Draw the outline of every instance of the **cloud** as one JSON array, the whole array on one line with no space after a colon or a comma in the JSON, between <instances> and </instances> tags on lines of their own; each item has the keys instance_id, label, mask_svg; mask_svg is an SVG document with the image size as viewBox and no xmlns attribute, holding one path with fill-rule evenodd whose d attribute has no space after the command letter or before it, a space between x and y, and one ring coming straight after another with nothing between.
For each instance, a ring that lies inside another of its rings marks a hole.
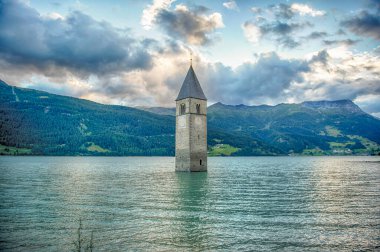
<instances>
[{"instance_id":1,"label":"cloud","mask_svg":"<svg viewBox=\"0 0 380 252\"><path fill-rule=\"evenodd\" d=\"M334 48L318 51L310 59L290 59L282 58L275 52L259 54L255 62L246 62L235 68L225 65L219 62L213 63L201 58L199 52L194 51L193 66L209 101L214 102L220 101L229 104L277 104L283 102L301 102L307 100L325 100L350 99L356 102L369 112L375 114L380 112L374 104L380 97L380 88L378 84L380 70L379 57L367 53L355 54L348 50L346 45ZM90 92L92 98L101 99L105 101L128 105L151 105L173 106L173 101L178 93L189 66L187 58L188 50L184 45L174 41L167 41L163 51L154 57L154 68L148 70L125 73L122 77L110 80L107 85L93 85L99 88ZM105 82L99 79L100 84Z\"/></svg>"},{"instance_id":2,"label":"cloud","mask_svg":"<svg viewBox=\"0 0 380 252\"><path fill-rule=\"evenodd\" d=\"M257 62L253 63L245 63L239 66L235 70L222 64L208 64L203 66L204 70L199 72L199 79L206 83L206 93L210 101L220 101L231 104L252 104L252 103L273 101L282 96L287 88L294 82L300 82L303 80L302 73L308 71L308 67L307 62L300 60L292 60L282 59L274 52L259 55Z\"/></svg>"},{"instance_id":3,"label":"cloud","mask_svg":"<svg viewBox=\"0 0 380 252\"><path fill-rule=\"evenodd\" d=\"M60 14L56 12L52 12L48 14L47 17L54 20L60 19L63 20L65 19L64 16L63 16Z\"/></svg>"},{"instance_id":4,"label":"cloud","mask_svg":"<svg viewBox=\"0 0 380 252\"><path fill-rule=\"evenodd\" d=\"M380 40L380 14L379 10L376 14L372 14L364 10L365 11L362 11L357 15L349 18L341 22L342 26L347 28L351 31L359 35L371 37L377 40Z\"/></svg>"},{"instance_id":5,"label":"cloud","mask_svg":"<svg viewBox=\"0 0 380 252\"><path fill-rule=\"evenodd\" d=\"M232 10L238 11L239 9L235 1L231 1L227 2L224 2L223 5L225 8Z\"/></svg>"},{"instance_id":6,"label":"cloud","mask_svg":"<svg viewBox=\"0 0 380 252\"><path fill-rule=\"evenodd\" d=\"M63 71L68 70L84 76L92 74L111 74L117 72L138 69L146 69L151 67L151 56L143 46L129 35L130 30L119 30L104 21L100 22L81 12L75 11L63 18L55 16L53 18L41 16L37 11L19 1L2 1L1 5L0 26L0 55L1 59L14 67L25 65L35 68L48 74L56 70Z\"/></svg>"},{"instance_id":7,"label":"cloud","mask_svg":"<svg viewBox=\"0 0 380 252\"><path fill-rule=\"evenodd\" d=\"M207 15L208 9L202 6L197 6L190 9L186 6L181 4L176 6L174 10L162 9L156 17L156 23L164 29L168 35L172 37L194 45L204 45L212 43L213 39L212 34L216 29L224 27L222 16L220 13L215 12Z\"/></svg>"},{"instance_id":8,"label":"cloud","mask_svg":"<svg viewBox=\"0 0 380 252\"><path fill-rule=\"evenodd\" d=\"M309 35L304 38L308 39L319 39L327 36L329 35L325 32L317 32L315 31L309 34Z\"/></svg>"},{"instance_id":9,"label":"cloud","mask_svg":"<svg viewBox=\"0 0 380 252\"><path fill-rule=\"evenodd\" d=\"M67 16L49 15L43 16L32 8L18 1L0 1L2 4L0 8L0 78L13 84L89 99L109 104L160 106L172 106L189 66L189 49L187 44L206 44L212 42L214 30L222 25L222 18L217 18L205 8L201 6L188 7L183 5L171 6L172 1L154 8L151 25L160 25L168 34L173 33L163 41L133 38L129 29L118 29L107 23L98 21L82 12L70 12ZM198 47L193 48L193 65L207 97L212 102L220 102L232 104L275 104L283 102L301 102L305 100L340 99L352 99L373 114L380 113L379 107L374 104L380 100L379 80L380 76L380 52L379 47L371 52L355 53L350 51L348 45L356 41L345 39L338 40L321 30L303 35L311 39L321 39L327 41L328 49L318 51L306 59L285 58L274 52L258 54L257 57L234 68L219 62L210 62L200 54ZM306 27L312 27L311 23L297 20L295 16L290 20L272 20L266 16L258 20L245 22L241 26L247 39L254 44L263 36L289 48L299 46L300 41L305 41L296 36Z\"/></svg>"},{"instance_id":10,"label":"cloud","mask_svg":"<svg viewBox=\"0 0 380 252\"><path fill-rule=\"evenodd\" d=\"M276 98L280 96L283 92L286 89L295 81L302 81L303 79L301 73L309 70L308 66L305 61L297 60L290 60L282 59L274 52L271 53L261 54L255 64L249 63L243 64L236 69L237 87L235 84L233 88L237 88L236 94L241 94L234 97L239 100L239 96L245 96L243 98L245 102L251 101L257 97L263 97ZM232 89L229 93L231 94Z\"/></svg>"},{"instance_id":11,"label":"cloud","mask_svg":"<svg viewBox=\"0 0 380 252\"><path fill-rule=\"evenodd\" d=\"M269 10L270 10L274 13L277 18L284 19L290 19L294 17L295 13L291 8L290 6L286 4L281 3L276 5L271 5L269 6Z\"/></svg>"},{"instance_id":12,"label":"cloud","mask_svg":"<svg viewBox=\"0 0 380 252\"><path fill-rule=\"evenodd\" d=\"M307 36L300 37L298 34L303 32L302 31L306 28L315 26L311 22L297 16L301 16L308 15L314 17L326 14L321 11L312 9L309 5L296 4L288 5L289 4L279 3L281 4L270 5L264 10L260 8L250 8L255 15L255 20L246 21L242 26L246 39L252 43L257 43L262 37L277 42L277 44L285 48L292 49L296 48L302 45L301 41L320 38L327 36L327 32L314 32Z\"/></svg>"},{"instance_id":13,"label":"cloud","mask_svg":"<svg viewBox=\"0 0 380 252\"><path fill-rule=\"evenodd\" d=\"M229 104L277 104L283 102L301 102L307 100L327 100L350 99L363 106L366 111L375 115L380 112L379 106L374 105L380 98L380 87L378 83L380 70L379 57L368 53L352 53L345 45L319 51L306 60L294 59L285 59L274 53L260 54L256 62L245 63L234 69L219 63L197 64L196 72L205 90L206 95L210 101L219 101Z\"/></svg>"},{"instance_id":14,"label":"cloud","mask_svg":"<svg viewBox=\"0 0 380 252\"><path fill-rule=\"evenodd\" d=\"M249 42L253 43L257 43L261 37L267 37L271 38L274 37L275 41L280 45L286 48L291 48L289 49L295 48L301 45L301 43L295 40L293 37L294 32L301 30L306 27L312 26L312 24L308 22L298 23L290 23L278 21L273 22L269 22L265 20L257 25L252 21L248 21L243 24L242 27L245 36Z\"/></svg>"},{"instance_id":15,"label":"cloud","mask_svg":"<svg viewBox=\"0 0 380 252\"><path fill-rule=\"evenodd\" d=\"M370 113L375 116L379 118L380 118L380 96L378 95L374 95L370 94L368 95L364 95L360 97L355 100L355 103L359 105L360 107L361 108L368 113Z\"/></svg>"},{"instance_id":16,"label":"cloud","mask_svg":"<svg viewBox=\"0 0 380 252\"><path fill-rule=\"evenodd\" d=\"M314 9L308 5L304 4L294 3L291 5L280 3L281 4L271 5L269 6L269 10L274 13L275 16L279 19L291 19L297 14L301 16L311 16L313 17L322 16L326 14L324 11Z\"/></svg>"},{"instance_id":17,"label":"cloud","mask_svg":"<svg viewBox=\"0 0 380 252\"><path fill-rule=\"evenodd\" d=\"M257 43L259 40L261 36L261 32L259 27L254 24L254 23L250 21L246 21L242 26L243 31L245 36L249 42L253 43Z\"/></svg>"},{"instance_id":18,"label":"cloud","mask_svg":"<svg viewBox=\"0 0 380 252\"><path fill-rule=\"evenodd\" d=\"M376 55L380 55L380 45L376 47L373 51L374 54Z\"/></svg>"},{"instance_id":19,"label":"cloud","mask_svg":"<svg viewBox=\"0 0 380 252\"><path fill-rule=\"evenodd\" d=\"M316 10L309 6L305 4L303 4L295 3L291 5L290 8L292 12L297 13L302 16L309 15L313 17L320 16L322 16L326 14L325 12L320 10Z\"/></svg>"},{"instance_id":20,"label":"cloud","mask_svg":"<svg viewBox=\"0 0 380 252\"><path fill-rule=\"evenodd\" d=\"M251 104L287 102L293 96L287 91L298 83L305 83L304 75L309 73L311 62L318 64L324 61L328 62L329 58L326 52L321 52L312 60L286 59L282 58L275 52L259 54L256 62L247 62L234 68L219 62L213 63L201 58L200 53L194 50L193 61L193 66L209 101L214 102L219 101L230 104ZM97 90L96 95L107 93L107 97L113 97L113 101L129 105L146 105L173 106L173 101L178 93L189 66L188 57L188 50L183 44L173 41L167 41L163 51L154 57L154 63L155 67L149 70L138 72L131 72L125 75L122 83L128 83L128 89L122 85L110 83L109 87L113 87L112 93L108 87L103 91Z\"/></svg>"},{"instance_id":21,"label":"cloud","mask_svg":"<svg viewBox=\"0 0 380 252\"><path fill-rule=\"evenodd\" d=\"M323 40L323 42L324 44L329 46L330 45L344 45L349 46L357 44L359 41L360 40L345 39L343 40Z\"/></svg>"},{"instance_id":22,"label":"cloud","mask_svg":"<svg viewBox=\"0 0 380 252\"><path fill-rule=\"evenodd\" d=\"M313 25L312 24L308 22L298 23L289 23L278 21L277 22L269 23L264 24L260 26L261 33L266 34L273 33L271 34L282 35L288 35L292 33L297 30L303 29L305 27L310 27Z\"/></svg>"},{"instance_id":23,"label":"cloud","mask_svg":"<svg viewBox=\"0 0 380 252\"><path fill-rule=\"evenodd\" d=\"M194 6L189 9L185 4L178 4L172 10L171 5L176 0L154 0L152 4L147 6L143 11L143 14L141 19L141 23L145 29L149 30L155 25L163 29L170 37L181 40L192 45L205 45L213 43L214 38L212 33L217 29L224 27L222 16L219 12L214 12L208 15L207 12L210 10L203 6Z\"/></svg>"},{"instance_id":24,"label":"cloud","mask_svg":"<svg viewBox=\"0 0 380 252\"><path fill-rule=\"evenodd\" d=\"M152 28L152 27L156 21L156 17L157 17L161 10L168 9L175 0L154 0L152 4L149 5L143 10L143 14L141 19L141 23L144 29L148 30Z\"/></svg>"},{"instance_id":25,"label":"cloud","mask_svg":"<svg viewBox=\"0 0 380 252\"><path fill-rule=\"evenodd\" d=\"M252 7L251 10L254 14L262 14L263 13L263 9L258 7Z\"/></svg>"},{"instance_id":26,"label":"cloud","mask_svg":"<svg viewBox=\"0 0 380 252\"><path fill-rule=\"evenodd\" d=\"M287 48L292 49L300 46L301 44L301 43L295 40L290 36L284 36L276 39L277 42L285 48Z\"/></svg>"},{"instance_id":27,"label":"cloud","mask_svg":"<svg viewBox=\"0 0 380 252\"><path fill-rule=\"evenodd\" d=\"M345 31L344 30L340 28L336 33L336 35L341 35L339 36L346 35L347 35Z\"/></svg>"},{"instance_id":28,"label":"cloud","mask_svg":"<svg viewBox=\"0 0 380 252\"><path fill-rule=\"evenodd\" d=\"M309 64L312 64L317 62L322 63L325 67L326 65L330 59L330 57L326 50L321 50L323 51L319 51L315 56L314 54L309 62Z\"/></svg>"},{"instance_id":29,"label":"cloud","mask_svg":"<svg viewBox=\"0 0 380 252\"><path fill-rule=\"evenodd\" d=\"M367 0L369 1L368 6L370 9L374 9L375 11L380 12L380 1L378 0Z\"/></svg>"},{"instance_id":30,"label":"cloud","mask_svg":"<svg viewBox=\"0 0 380 252\"><path fill-rule=\"evenodd\" d=\"M318 52L309 62L310 71L303 73L304 81L293 86L289 89L291 94L295 97L297 101L308 100L319 100L326 99L330 100L347 99L360 102L359 105L366 101L371 102L380 99L380 87L378 83L380 69L379 56L374 55L367 53L353 53L349 51L347 46L341 46ZM373 97L372 101L368 100L368 96ZM380 112L380 111L366 111L371 112Z\"/></svg>"},{"instance_id":31,"label":"cloud","mask_svg":"<svg viewBox=\"0 0 380 252\"><path fill-rule=\"evenodd\" d=\"M200 52L194 49L193 66L209 101L214 102L218 101L229 104L276 104L284 102L301 102L307 100L325 100L350 99L356 102L369 112L375 115L380 112L374 104L380 99L380 88L378 84L380 73L379 55L374 55L367 53L355 54L348 50L346 45L334 48L318 51L308 59L290 59L282 58L275 52L259 54L254 62L247 62L235 68L225 65L219 62L209 62L200 56ZM149 106L166 106L171 107L183 81L189 66L188 57L188 48L178 40L168 40L163 43L155 46L160 49L153 52L153 63L154 67L137 71L124 72L114 76L93 76L86 80L81 79L74 75L62 76L55 78L57 84L51 83L52 78L43 77L36 80L36 73L30 72L34 77L29 81L27 86L62 94L75 96L109 104L120 104L130 106L142 105ZM13 73L6 74L6 76L16 76L19 72L23 73L25 69L13 69ZM58 78L63 78L65 85L62 86L62 81ZM0 68L4 74L0 59Z\"/></svg>"}]
</instances>

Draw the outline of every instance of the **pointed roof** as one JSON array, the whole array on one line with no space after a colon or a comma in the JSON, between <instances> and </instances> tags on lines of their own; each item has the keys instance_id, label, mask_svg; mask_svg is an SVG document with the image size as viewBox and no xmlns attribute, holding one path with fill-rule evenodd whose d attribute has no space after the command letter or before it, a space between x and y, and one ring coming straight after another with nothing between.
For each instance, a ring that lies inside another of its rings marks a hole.
<instances>
[{"instance_id":1,"label":"pointed roof","mask_svg":"<svg viewBox=\"0 0 380 252\"><path fill-rule=\"evenodd\" d=\"M200 84L191 65L186 76L179 93L177 98L176 101L187 98L195 98L204 100L208 100L207 99L204 94Z\"/></svg>"}]
</instances>

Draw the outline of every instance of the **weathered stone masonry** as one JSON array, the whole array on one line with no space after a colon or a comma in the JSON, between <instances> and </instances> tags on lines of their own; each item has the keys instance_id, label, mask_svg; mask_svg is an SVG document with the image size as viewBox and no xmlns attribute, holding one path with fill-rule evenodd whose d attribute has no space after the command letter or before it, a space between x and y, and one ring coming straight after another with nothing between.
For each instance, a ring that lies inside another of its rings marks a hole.
<instances>
[{"instance_id":1,"label":"weathered stone masonry","mask_svg":"<svg viewBox=\"0 0 380 252\"><path fill-rule=\"evenodd\" d=\"M176 101L176 171L207 171L207 100L191 65L187 74Z\"/></svg>"}]
</instances>

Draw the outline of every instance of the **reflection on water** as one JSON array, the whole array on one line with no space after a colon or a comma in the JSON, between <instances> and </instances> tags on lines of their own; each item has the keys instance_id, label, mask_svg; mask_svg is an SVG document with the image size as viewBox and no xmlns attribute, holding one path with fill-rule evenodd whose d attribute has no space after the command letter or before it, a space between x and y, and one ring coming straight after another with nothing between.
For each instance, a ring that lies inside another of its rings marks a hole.
<instances>
[{"instance_id":1,"label":"reflection on water","mask_svg":"<svg viewBox=\"0 0 380 252\"><path fill-rule=\"evenodd\" d=\"M31 251L72 250L80 217L83 221L85 236L89 237L90 232L94 230L94 244L96 251L135 250L167 251L171 250L288 250L293 251L316 250L379 250L380 244L380 157L270 157L210 158L208 173L174 173L174 158L60 157L0 157L0 250L17 251Z\"/></svg>"},{"instance_id":2,"label":"reflection on water","mask_svg":"<svg viewBox=\"0 0 380 252\"><path fill-rule=\"evenodd\" d=\"M205 245L207 245L207 233L202 227L204 221L207 216L206 202L207 194L207 173L201 172L203 173L175 173L176 192L174 197L175 201L175 207L177 211L176 216L175 215L177 221L173 222L171 227L173 236L173 241L177 247L184 246L202 250L206 249Z\"/></svg>"}]
</instances>

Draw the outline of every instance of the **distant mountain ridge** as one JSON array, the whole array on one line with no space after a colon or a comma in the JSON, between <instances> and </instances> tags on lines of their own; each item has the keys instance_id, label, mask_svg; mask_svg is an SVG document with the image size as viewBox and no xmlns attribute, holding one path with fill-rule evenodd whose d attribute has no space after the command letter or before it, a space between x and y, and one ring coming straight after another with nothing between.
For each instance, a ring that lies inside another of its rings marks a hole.
<instances>
[{"instance_id":1,"label":"distant mountain ridge","mask_svg":"<svg viewBox=\"0 0 380 252\"><path fill-rule=\"evenodd\" d=\"M162 115L172 115L174 116L176 111L175 107L171 108L161 107L151 107L141 106L137 106L134 108L146 111L157 114Z\"/></svg>"},{"instance_id":2,"label":"distant mountain ridge","mask_svg":"<svg viewBox=\"0 0 380 252\"><path fill-rule=\"evenodd\" d=\"M365 112L361 110L359 106L358 106L350 100L337 100L333 101L323 100L321 101L306 101L299 104L305 107L317 109L344 109L349 111L353 113L361 113L365 114ZM136 106L135 108L154 113L158 114L169 115L175 115L175 107L154 107L140 106ZM257 105L251 106L242 104L236 105L228 105L218 102L210 106L232 106L242 108L250 108L254 107L263 108L268 108L272 107L287 104L285 103L272 106L268 105Z\"/></svg>"},{"instance_id":3,"label":"distant mountain ridge","mask_svg":"<svg viewBox=\"0 0 380 252\"><path fill-rule=\"evenodd\" d=\"M9 86L0 80L0 154L73 155L174 155L175 108L137 107L133 108L121 106L105 105L81 99L51 94L46 92ZM323 155L376 154L380 152L380 120L366 113L350 100L340 100L338 101L308 101L298 104L281 104L274 106L262 105L258 106L214 104L208 108L208 135L209 155L217 156L244 155Z\"/></svg>"},{"instance_id":4,"label":"distant mountain ridge","mask_svg":"<svg viewBox=\"0 0 380 252\"><path fill-rule=\"evenodd\" d=\"M344 100L328 101L322 100L324 101L306 101L301 103L301 105L302 105L309 108L320 109L343 109L348 111L352 113L360 113L365 114L365 112L361 110L359 106L358 106L350 100Z\"/></svg>"}]
</instances>

